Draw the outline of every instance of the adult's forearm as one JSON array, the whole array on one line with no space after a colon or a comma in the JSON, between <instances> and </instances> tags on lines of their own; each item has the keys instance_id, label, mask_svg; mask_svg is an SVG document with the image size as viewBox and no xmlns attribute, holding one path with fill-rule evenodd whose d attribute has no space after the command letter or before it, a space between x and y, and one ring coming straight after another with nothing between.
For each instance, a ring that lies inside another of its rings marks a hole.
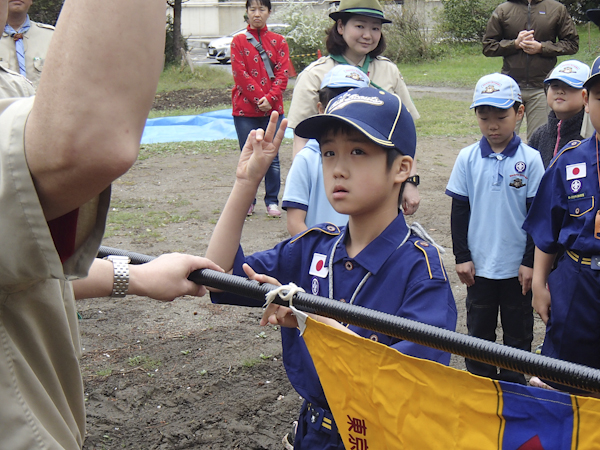
<instances>
[{"instance_id":1,"label":"adult's forearm","mask_svg":"<svg viewBox=\"0 0 600 450\"><path fill-rule=\"evenodd\" d=\"M47 219L60 216L76 208L103 190L130 167L137 157L141 135L153 100L164 57L165 4L163 0L66 0L49 49L35 102L26 129L26 155Z\"/></svg>"}]
</instances>

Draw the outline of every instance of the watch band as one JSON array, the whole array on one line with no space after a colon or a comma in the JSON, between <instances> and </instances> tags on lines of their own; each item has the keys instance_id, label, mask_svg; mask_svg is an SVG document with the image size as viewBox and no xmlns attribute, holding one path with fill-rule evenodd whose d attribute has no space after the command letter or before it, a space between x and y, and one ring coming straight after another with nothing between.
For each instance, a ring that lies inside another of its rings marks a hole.
<instances>
[{"instance_id":1,"label":"watch band","mask_svg":"<svg viewBox=\"0 0 600 450\"><path fill-rule=\"evenodd\" d=\"M121 298L126 296L129 288L129 267L130 259L125 256L110 255L105 258L112 262L114 271L113 286L111 297L119 297Z\"/></svg>"},{"instance_id":2,"label":"watch band","mask_svg":"<svg viewBox=\"0 0 600 450\"><path fill-rule=\"evenodd\" d=\"M408 177L406 180L406 182L410 183L416 186L418 186L420 183L420 179L419 175L413 175L415 176Z\"/></svg>"}]
</instances>

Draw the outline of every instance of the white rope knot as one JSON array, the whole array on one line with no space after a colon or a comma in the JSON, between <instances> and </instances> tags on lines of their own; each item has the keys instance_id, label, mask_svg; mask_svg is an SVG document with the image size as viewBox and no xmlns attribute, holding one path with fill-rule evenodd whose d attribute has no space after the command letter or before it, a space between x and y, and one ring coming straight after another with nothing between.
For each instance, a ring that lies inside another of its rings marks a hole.
<instances>
[{"instance_id":1,"label":"white rope knot","mask_svg":"<svg viewBox=\"0 0 600 450\"><path fill-rule=\"evenodd\" d=\"M296 285L292 282L288 283L290 284L280 286L277 288L272 290L265 295L266 302L263 306L263 309L272 303L278 295L282 300L289 302L289 306L292 307L293 306L292 301L295 294L299 292L305 292L304 289ZM284 293L285 290L288 293Z\"/></svg>"}]
</instances>

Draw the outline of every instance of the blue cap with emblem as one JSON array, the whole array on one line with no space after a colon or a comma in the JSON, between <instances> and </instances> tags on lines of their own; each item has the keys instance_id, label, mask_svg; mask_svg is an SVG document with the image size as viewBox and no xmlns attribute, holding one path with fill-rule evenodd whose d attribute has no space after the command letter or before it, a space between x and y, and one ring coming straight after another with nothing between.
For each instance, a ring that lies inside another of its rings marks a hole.
<instances>
[{"instance_id":1,"label":"blue cap with emblem","mask_svg":"<svg viewBox=\"0 0 600 450\"><path fill-rule=\"evenodd\" d=\"M398 96L372 87L364 87L351 90L339 95L330 101L324 114L309 117L296 126L295 133L298 137L319 139L328 129L332 122L345 122L364 134L368 139L386 149L396 149L404 155L414 157L416 149L416 131L412 117Z\"/></svg>"},{"instance_id":2,"label":"blue cap with emblem","mask_svg":"<svg viewBox=\"0 0 600 450\"><path fill-rule=\"evenodd\" d=\"M513 106L516 101L522 103L521 90L514 79L507 75L495 73L480 78L476 85L473 97L473 102L470 107L472 109L476 107L486 105L496 107L502 109L507 109Z\"/></svg>"},{"instance_id":3,"label":"blue cap with emblem","mask_svg":"<svg viewBox=\"0 0 600 450\"><path fill-rule=\"evenodd\" d=\"M568 60L562 62L554 68L550 75L544 81L544 83L548 84L555 80L561 81L570 86L576 89L582 89L585 82L589 76L590 70L588 65L576 60Z\"/></svg>"}]
</instances>

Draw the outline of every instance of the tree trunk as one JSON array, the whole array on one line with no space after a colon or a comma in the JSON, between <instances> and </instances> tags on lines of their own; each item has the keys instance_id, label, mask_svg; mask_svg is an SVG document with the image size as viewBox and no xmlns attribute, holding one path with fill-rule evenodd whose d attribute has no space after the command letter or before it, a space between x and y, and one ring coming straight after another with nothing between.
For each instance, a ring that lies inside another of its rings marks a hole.
<instances>
[{"instance_id":1,"label":"tree trunk","mask_svg":"<svg viewBox=\"0 0 600 450\"><path fill-rule=\"evenodd\" d=\"M182 49L181 28L181 24L182 0L173 0L173 53L177 59L182 58Z\"/></svg>"}]
</instances>

